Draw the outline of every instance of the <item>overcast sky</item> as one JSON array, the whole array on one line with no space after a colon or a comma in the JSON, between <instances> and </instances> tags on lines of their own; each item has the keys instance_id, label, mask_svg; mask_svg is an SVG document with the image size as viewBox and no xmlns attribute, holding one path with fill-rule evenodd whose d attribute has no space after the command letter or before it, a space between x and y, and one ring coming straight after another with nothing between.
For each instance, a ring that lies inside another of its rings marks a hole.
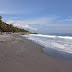
<instances>
[{"instance_id":1,"label":"overcast sky","mask_svg":"<svg viewBox=\"0 0 72 72\"><path fill-rule=\"evenodd\" d=\"M50 32L54 33L55 32L59 33L64 32L62 33L66 32L64 33L68 32L66 33L72 33L72 0L0 0L0 14L3 18L2 20L7 23L12 24L15 26L19 27L35 32Z\"/></svg>"}]
</instances>

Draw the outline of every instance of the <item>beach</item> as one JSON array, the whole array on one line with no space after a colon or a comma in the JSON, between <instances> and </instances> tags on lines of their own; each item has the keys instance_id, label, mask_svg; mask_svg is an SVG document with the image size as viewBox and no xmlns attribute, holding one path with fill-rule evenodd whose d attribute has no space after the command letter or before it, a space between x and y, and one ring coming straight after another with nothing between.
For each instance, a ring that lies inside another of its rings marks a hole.
<instances>
[{"instance_id":1,"label":"beach","mask_svg":"<svg viewBox=\"0 0 72 72\"><path fill-rule=\"evenodd\" d=\"M0 35L0 72L72 72L72 61L66 61L55 58L51 56L49 56L44 53L43 53L42 49L43 47L35 43L30 40L26 39L25 37L21 37L17 35L6 35L4 36Z\"/></svg>"}]
</instances>

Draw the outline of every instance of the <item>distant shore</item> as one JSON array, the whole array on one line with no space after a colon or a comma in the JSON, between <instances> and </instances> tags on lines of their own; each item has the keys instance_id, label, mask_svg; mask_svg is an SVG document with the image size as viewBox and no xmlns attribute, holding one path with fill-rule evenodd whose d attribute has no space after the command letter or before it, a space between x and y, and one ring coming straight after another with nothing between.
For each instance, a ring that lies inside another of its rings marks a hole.
<instances>
[{"instance_id":1,"label":"distant shore","mask_svg":"<svg viewBox=\"0 0 72 72\"><path fill-rule=\"evenodd\" d=\"M72 72L72 62L65 61L54 58L55 57L48 56L42 52L42 49L43 47L33 42L32 41L25 38L21 37L16 34L10 34L8 35L0 35L0 72Z\"/></svg>"}]
</instances>

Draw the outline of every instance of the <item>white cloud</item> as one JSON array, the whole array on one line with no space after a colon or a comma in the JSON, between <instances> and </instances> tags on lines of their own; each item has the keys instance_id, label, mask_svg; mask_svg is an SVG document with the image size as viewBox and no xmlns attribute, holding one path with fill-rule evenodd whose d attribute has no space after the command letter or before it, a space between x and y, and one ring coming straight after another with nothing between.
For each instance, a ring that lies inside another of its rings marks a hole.
<instances>
[{"instance_id":1,"label":"white cloud","mask_svg":"<svg viewBox=\"0 0 72 72\"><path fill-rule=\"evenodd\" d=\"M9 21L12 20L18 20L20 18L18 17L11 17L5 16L1 19Z\"/></svg>"},{"instance_id":2,"label":"white cloud","mask_svg":"<svg viewBox=\"0 0 72 72\"><path fill-rule=\"evenodd\" d=\"M8 10L4 9L6 10L0 10L0 14L12 14L12 12ZM14 13L14 12L13 11L13 13Z\"/></svg>"},{"instance_id":3,"label":"white cloud","mask_svg":"<svg viewBox=\"0 0 72 72\"><path fill-rule=\"evenodd\" d=\"M21 10L17 10L19 9L14 10L10 8L9 9L5 8L7 9L3 8L5 9L0 9L0 14L31 14L32 12L32 11L28 9L27 11L27 9Z\"/></svg>"},{"instance_id":4,"label":"white cloud","mask_svg":"<svg viewBox=\"0 0 72 72\"><path fill-rule=\"evenodd\" d=\"M22 28L24 28L36 31L37 29L36 28L32 28L32 27L26 24L20 24L22 23L18 24L14 23L14 21L9 21L9 20L5 23L10 24L12 24L17 27Z\"/></svg>"},{"instance_id":5,"label":"white cloud","mask_svg":"<svg viewBox=\"0 0 72 72\"><path fill-rule=\"evenodd\" d=\"M29 28L31 30L35 30L36 32L37 28L32 28L31 26L27 25L23 25L24 28Z\"/></svg>"},{"instance_id":6,"label":"white cloud","mask_svg":"<svg viewBox=\"0 0 72 72\"><path fill-rule=\"evenodd\" d=\"M3 11L0 11L0 14L5 14L7 12Z\"/></svg>"},{"instance_id":7,"label":"white cloud","mask_svg":"<svg viewBox=\"0 0 72 72\"><path fill-rule=\"evenodd\" d=\"M72 24L56 24L50 23L56 18L53 18L49 17L51 18L46 17L42 18L33 19L23 20L11 20L13 21L9 20L5 23L12 24L15 26L22 28L24 28L32 30L37 30L37 28L34 28L28 25L33 24L37 24L44 25L48 27L50 26L53 27L51 26L57 27L61 27L59 28L63 27L65 28L66 27L72 27Z\"/></svg>"},{"instance_id":8,"label":"white cloud","mask_svg":"<svg viewBox=\"0 0 72 72\"><path fill-rule=\"evenodd\" d=\"M44 26L42 25L49 27L47 28L51 27L49 28L53 27L57 28L60 29L58 28L63 29L62 27L64 27L64 29L68 29L70 28L71 30L72 24L62 24L64 23L58 24L60 23L56 24L58 23L54 24L50 22L54 22L52 21L56 18L53 18L49 17L51 18L45 17L43 18L32 19L22 20L7 20L7 22L5 23L12 24L15 26L20 27L18 28L23 28L33 30L35 30L36 32L37 28L34 28L29 25L32 24L40 24L40 26ZM15 18L15 17L14 16L14 18ZM67 27L68 27L69 28L67 28Z\"/></svg>"},{"instance_id":9,"label":"white cloud","mask_svg":"<svg viewBox=\"0 0 72 72\"><path fill-rule=\"evenodd\" d=\"M15 22L13 21L8 21L5 23L9 24L13 24Z\"/></svg>"},{"instance_id":10,"label":"white cloud","mask_svg":"<svg viewBox=\"0 0 72 72\"><path fill-rule=\"evenodd\" d=\"M16 26L20 28L24 28L36 31L38 29L34 28L30 27L32 26L26 25L18 24L14 24L12 25Z\"/></svg>"},{"instance_id":11,"label":"white cloud","mask_svg":"<svg viewBox=\"0 0 72 72\"><path fill-rule=\"evenodd\" d=\"M61 27L72 27L72 24L48 24L45 26L50 26Z\"/></svg>"},{"instance_id":12,"label":"white cloud","mask_svg":"<svg viewBox=\"0 0 72 72\"><path fill-rule=\"evenodd\" d=\"M65 21L72 21L72 17L71 19L65 19Z\"/></svg>"},{"instance_id":13,"label":"white cloud","mask_svg":"<svg viewBox=\"0 0 72 72\"><path fill-rule=\"evenodd\" d=\"M62 23L60 24L71 24L72 22L72 17L71 16L64 19L61 19L60 21L60 19L56 21L56 25L58 22L58 24Z\"/></svg>"},{"instance_id":14,"label":"white cloud","mask_svg":"<svg viewBox=\"0 0 72 72\"><path fill-rule=\"evenodd\" d=\"M52 23L50 22L54 19L52 18L45 17L43 18L32 19L24 20L7 20L7 22L5 23L12 24L15 26L22 28L30 29L31 30L35 30L36 32L37 28L32 28L34 27L29 26L29 24L45 24Z\"/></svg>"},{"instance_id":15,"label":"white cloud","mask_svg":"<svg viewBox=\"0 0 72 72\"><path fill-rule=\"evenodd\" d=\"M68 30L72 30L72 28L55 28L58 29Z\"/></svg>"},{"instance_id":16,"label":"white cloud","mask_svg":"<svg viewBox=\"0 0 72 72\"><path fill-rule=\"evenodd\" d=\"M6 9L3 9L5 10L0 10L0 14L14 14L23 13L25 12L15 11L10 10Z\"/></svg>"},{"instance_id":17,"label":"white cloud","mask_svg":"<svg viewBox=\"0 0 72 72\"><path fill-rule=\"evenodd\" d=\"M36 18L38 19L34 19L22 20L18 21L20 20L14 22L17 24L45 24L52 23L50 22L54 19L52 18Z\"/></svg>"}]
</instances>

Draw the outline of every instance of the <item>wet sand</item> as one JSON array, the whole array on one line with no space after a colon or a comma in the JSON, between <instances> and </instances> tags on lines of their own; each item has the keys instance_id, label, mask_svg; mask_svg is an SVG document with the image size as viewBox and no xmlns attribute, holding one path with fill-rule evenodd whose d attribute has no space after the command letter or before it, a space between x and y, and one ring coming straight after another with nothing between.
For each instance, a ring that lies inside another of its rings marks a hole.
<instances>
[{"instance_id":1,"label":"wet sand","mask_svg":"<svg viewBox=\"0 0 72 72\"><path fill-rule=\"evenodd\" d=\"M16 36L0 36L0 72L72 72L72 62L68 61L66 61L58 59L55 58L47 55L42 52L42 49L43 47L33 42L32 41L22 37Z\"/></svg>"}]
</instances>

